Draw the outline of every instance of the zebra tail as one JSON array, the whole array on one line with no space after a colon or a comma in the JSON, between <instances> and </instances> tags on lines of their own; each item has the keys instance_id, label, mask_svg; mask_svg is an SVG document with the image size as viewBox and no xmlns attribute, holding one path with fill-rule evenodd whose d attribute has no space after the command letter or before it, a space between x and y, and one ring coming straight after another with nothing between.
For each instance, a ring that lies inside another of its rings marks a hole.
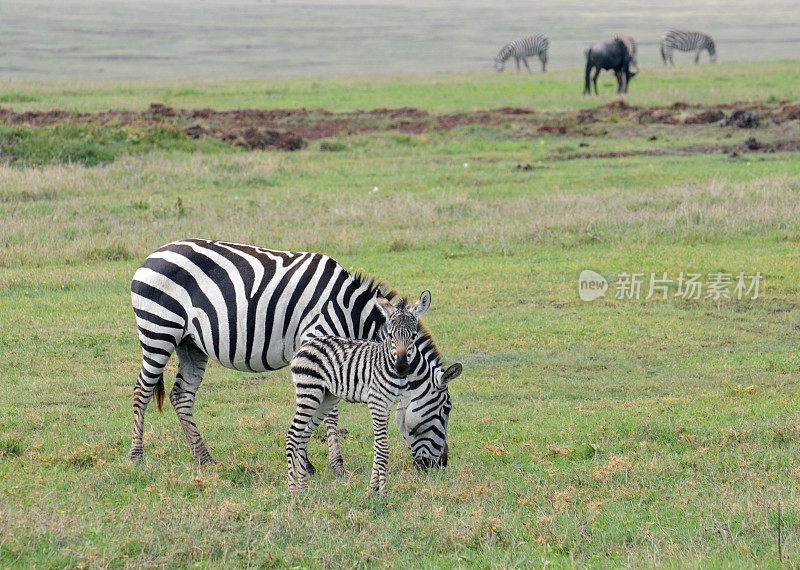
<instances>
[{"instance_id":1,"label":"zebra tail","mask_svg":"<svg viewBox=\"0 0 800 570\"><path fill-rule=\"evenodd\" d=\"M165 397L165 389L164 384L163 375L162 373L155 387L154 393L158 409L159 412L163 412L163 404Z\"/></svg>"}]
</instances>

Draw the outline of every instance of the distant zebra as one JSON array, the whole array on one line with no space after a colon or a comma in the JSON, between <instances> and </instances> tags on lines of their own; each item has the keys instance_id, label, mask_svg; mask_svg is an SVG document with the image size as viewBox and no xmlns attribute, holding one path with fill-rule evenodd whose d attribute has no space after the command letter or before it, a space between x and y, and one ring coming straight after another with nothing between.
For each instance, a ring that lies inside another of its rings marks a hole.
<instances>
[{"instance_id":1,"label":"distant zebra","mask_svg":"<svg viewBox=\"0 0 800 570\"><path fill-rule=\"evenodd\" d=\"M529 71L531 71L526 58L537 54L542 64L542 72L546 71L546 66L548 59L549 39L543 33L538 35L521 38L506 45L501 49L494 61L495 68L498 72L502 72L505 67L505 62L511 57L515 57L516 69L518 73L520 70L520 59Z\"/></svg>"},{"instance_id":2,"label":"distant zebra","mask_svg":"<svg viewBox=\"0 0 800 570\"><path fill-rule=\"evenodd\" d=\"M635 40L632 36L623 34L615 33L612 39L620 39L625 45L631 58L630 65L638 70L637 49L637 44Z\"/></svg>"},{"instance_id":3,"label":"distant zebra","mask_svg":"<svg viewBox=\"0 0 800 570\"><path fill-rule=\"evenodd\" d=\"M193 416L195 398L209 358L226 367L244 371L261 372L287 366L297 348L308 339L325 335L377 339L386 320L377 303L395 296L384 285L366 277L351 274L328 256L316 253L278 251L222 241L188 239L167 244L150 255L134 275L130 291L144 360L134 390L134 426L130 458L137 459L143 455L144 412L154 392L160 410L164 399L163 371L173 352L178 355L178 372L170 396L196 461L203 464L213 460L200 435ZM415 344L414 358L410 361L409 387L399 402L395 419L418 467L442 466L447 462L447 425L452 404L446 383L458 375L448 377L431 336L423 329ZM325 423L335 434L339 411L334 407ZM329 458L336 473L343 472L340 455Z\"/></svg>"},{"instance_id":4,"label":"distant zebra","mask_svg":"<svg viewBox=\"0 0 800 570\"><path fill-rule=\"evenodd\" d=\"M411 308L403 298L396 307L384 298L375 303L387 319L386 332L383 341L361 340L331 336L315 338L300 346L290 364L296 397L296 414L287 435L286 449L289 487L291 491L301 491L307 488L306 467L309 463L307 449L309 439L331 409L342 399L351 402L367 403L372 422L374 439L374 455L370 487L383 495L387 489L388 451L387 432L389 414L393 404L406 388L409 356L413 356L414 343L419 333L419 320L430 306L430 293L426 290L415 305Z\"/></svg>"},{"instance_id":5,"label":"distant zebra","mask_svg":"<svg viewBox=\"0 0 800 570\"><path fill-rule=\"evenodd\" d=\"M703 50L707 50L712 63L716 62L717 57L716 55L715 42L709 35L699 32L675 30L670 30L663 35L660 43L661 55L664 65L668 62L674 66L673 55L673 50L676 50L685 52L697 50L694 62L699 63L700 54Z\"/></svg>"}]
</instances>

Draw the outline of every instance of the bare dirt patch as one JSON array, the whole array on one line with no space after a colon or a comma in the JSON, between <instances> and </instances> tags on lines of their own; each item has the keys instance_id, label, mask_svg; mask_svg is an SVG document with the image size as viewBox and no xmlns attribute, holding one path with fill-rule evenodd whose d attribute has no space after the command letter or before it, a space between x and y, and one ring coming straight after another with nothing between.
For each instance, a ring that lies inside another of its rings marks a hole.
<instances>
[{"instance_id":1,"label":"bare dirt patch","mask_svg":"<svg viewBox=\"0 0 800 570\"><path fill-rule=\"evenodd\" d=\"M784 101L774 103L746 102L708 106L679 102L666 106L641 107L619 99L607 104L582 110L557 113L510 107L453 113L434 113L414 107L388 108L336 113L323 109L244 109L226 110L174 108L160 103L152 103L147 110L113 110L97 113L79 113L66 110L30 111L18 113L8 108L0 108L0 124L8 126L40 127L67 123L101 125L168 125L179 129L194 138L212 137L249 150L277 149L290 151L303 148L311 141L337 136L381 132L397 132L415 134L433 131L445 131L468 125L511 125L538 134L577 136L584 134L585 125L595 123L621 123L629 125L699 125L716 124L752 128L761 124L800 120L800 104ZM762 145L759 149L742 149L764 151L779 146ZM794 148L794 141L785 141L784 146Z\"/></svg>"}]
</instances>

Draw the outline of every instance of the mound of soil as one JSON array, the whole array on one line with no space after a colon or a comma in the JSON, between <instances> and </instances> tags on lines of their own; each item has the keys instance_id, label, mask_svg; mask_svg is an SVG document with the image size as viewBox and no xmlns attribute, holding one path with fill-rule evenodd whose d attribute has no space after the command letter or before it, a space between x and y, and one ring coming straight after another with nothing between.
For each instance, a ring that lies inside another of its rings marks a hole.
<instances>
[{"instance_id":1,"label":"mound of soil","mask_svg":"<svg viewBox=\"0 0 800 570\"><path fill-rule=\"evenodd\" d=\"M734 109L731 114L724 118L720 124L724 127L729 126L733 126L739 128L756 128L759 124L758 114L738 109Z\"/></svg>"},{"instance_id":2,"label":"mound of soil","mask_svg":"<svg viewBox=\"0 0 800 570\"><path fill-rule=\"evenodd\" d=\"M304 148L307 144L302 137L292 133L276 131L261 128L250 127L236 131L229 132L222 137L222 139L235 145L243 147L249 150L265 150L272 149L292 151Z\"/></svg>"},{"instance_id":3,"label":"mound of soil","mask_svg":"<svg viewBox=\"0 0 800 570\"><path fill-rule=\"evenodd\" d=\"M778 113L775 118L779 121L782 122L790 120L800 120L800 104L787 104L789 103L783 105Z\"/></svg>"},{"instance_id":4,"label":"mound of soil","mask_svg":"<svg viewBox=\"0 0 800 570\"><path fill-rule=\"evenodd\" d=\"M683 118L682 122L685 124L709 124L718 122L724 118L724 112L717 108L713 108L697 112L699 113L690 114Z\"/></svg>"},{"instance_id":5,"label":"mound of soil","mask_svg":"<svg viewBox=\"0 0 800 570\"><path fill-rule=\"evenodd\" d=\"M509 107L452 113L436 113L414 107L382 108L335 113L324 109L240 109L224 110L175 108L156 101L143 111L127 110L112 110L96 113L81 113L65 110L15 112L11 109L0 107L0 125L38 127L68 123L102 125L163 125L177 128L194 138L213 137L250 150L272 149L295 150L307 147L307 141L337 136L392 131L417 135L429 131L445 131L468 125L511 125L523 132L569 136L585 135L584 124L609 122L634 124L700 125L721 122L725 126L752 128L758 125L760 120L771 118L776 122L800 120L800 104L787 101L775 103L736 102L729 105L699 105L680 101L666 106L641 107L627 103L623 98L603 105L576 111L541 113L529 108ZM770 145L765 145L763 152L769 152Z\"/></svg>"}]
</instances>

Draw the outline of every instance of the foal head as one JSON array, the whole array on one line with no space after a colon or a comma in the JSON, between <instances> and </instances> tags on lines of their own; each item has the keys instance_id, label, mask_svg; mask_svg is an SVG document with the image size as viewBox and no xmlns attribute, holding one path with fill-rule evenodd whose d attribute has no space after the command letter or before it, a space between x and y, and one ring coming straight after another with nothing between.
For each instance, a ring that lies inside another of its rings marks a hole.
<instances>
[{"instance_id":1,"label":"foal head","mask_svg":"<svg viewBox=\"0 0 800 570\"><path fill-rule=\"evenodd\" d=\"M419 331L419 319L427 312L431 302L430 292L426 290L421 294L420 299L411 307L406 299L401 299L396 306L384 299L380 300L378 304L387 319L387 340L391 343L392 353L394 360L396 373L400 376L406 376L409 372L409 362L414 356L414 344Z\"/></svg>"}]
</instances>

